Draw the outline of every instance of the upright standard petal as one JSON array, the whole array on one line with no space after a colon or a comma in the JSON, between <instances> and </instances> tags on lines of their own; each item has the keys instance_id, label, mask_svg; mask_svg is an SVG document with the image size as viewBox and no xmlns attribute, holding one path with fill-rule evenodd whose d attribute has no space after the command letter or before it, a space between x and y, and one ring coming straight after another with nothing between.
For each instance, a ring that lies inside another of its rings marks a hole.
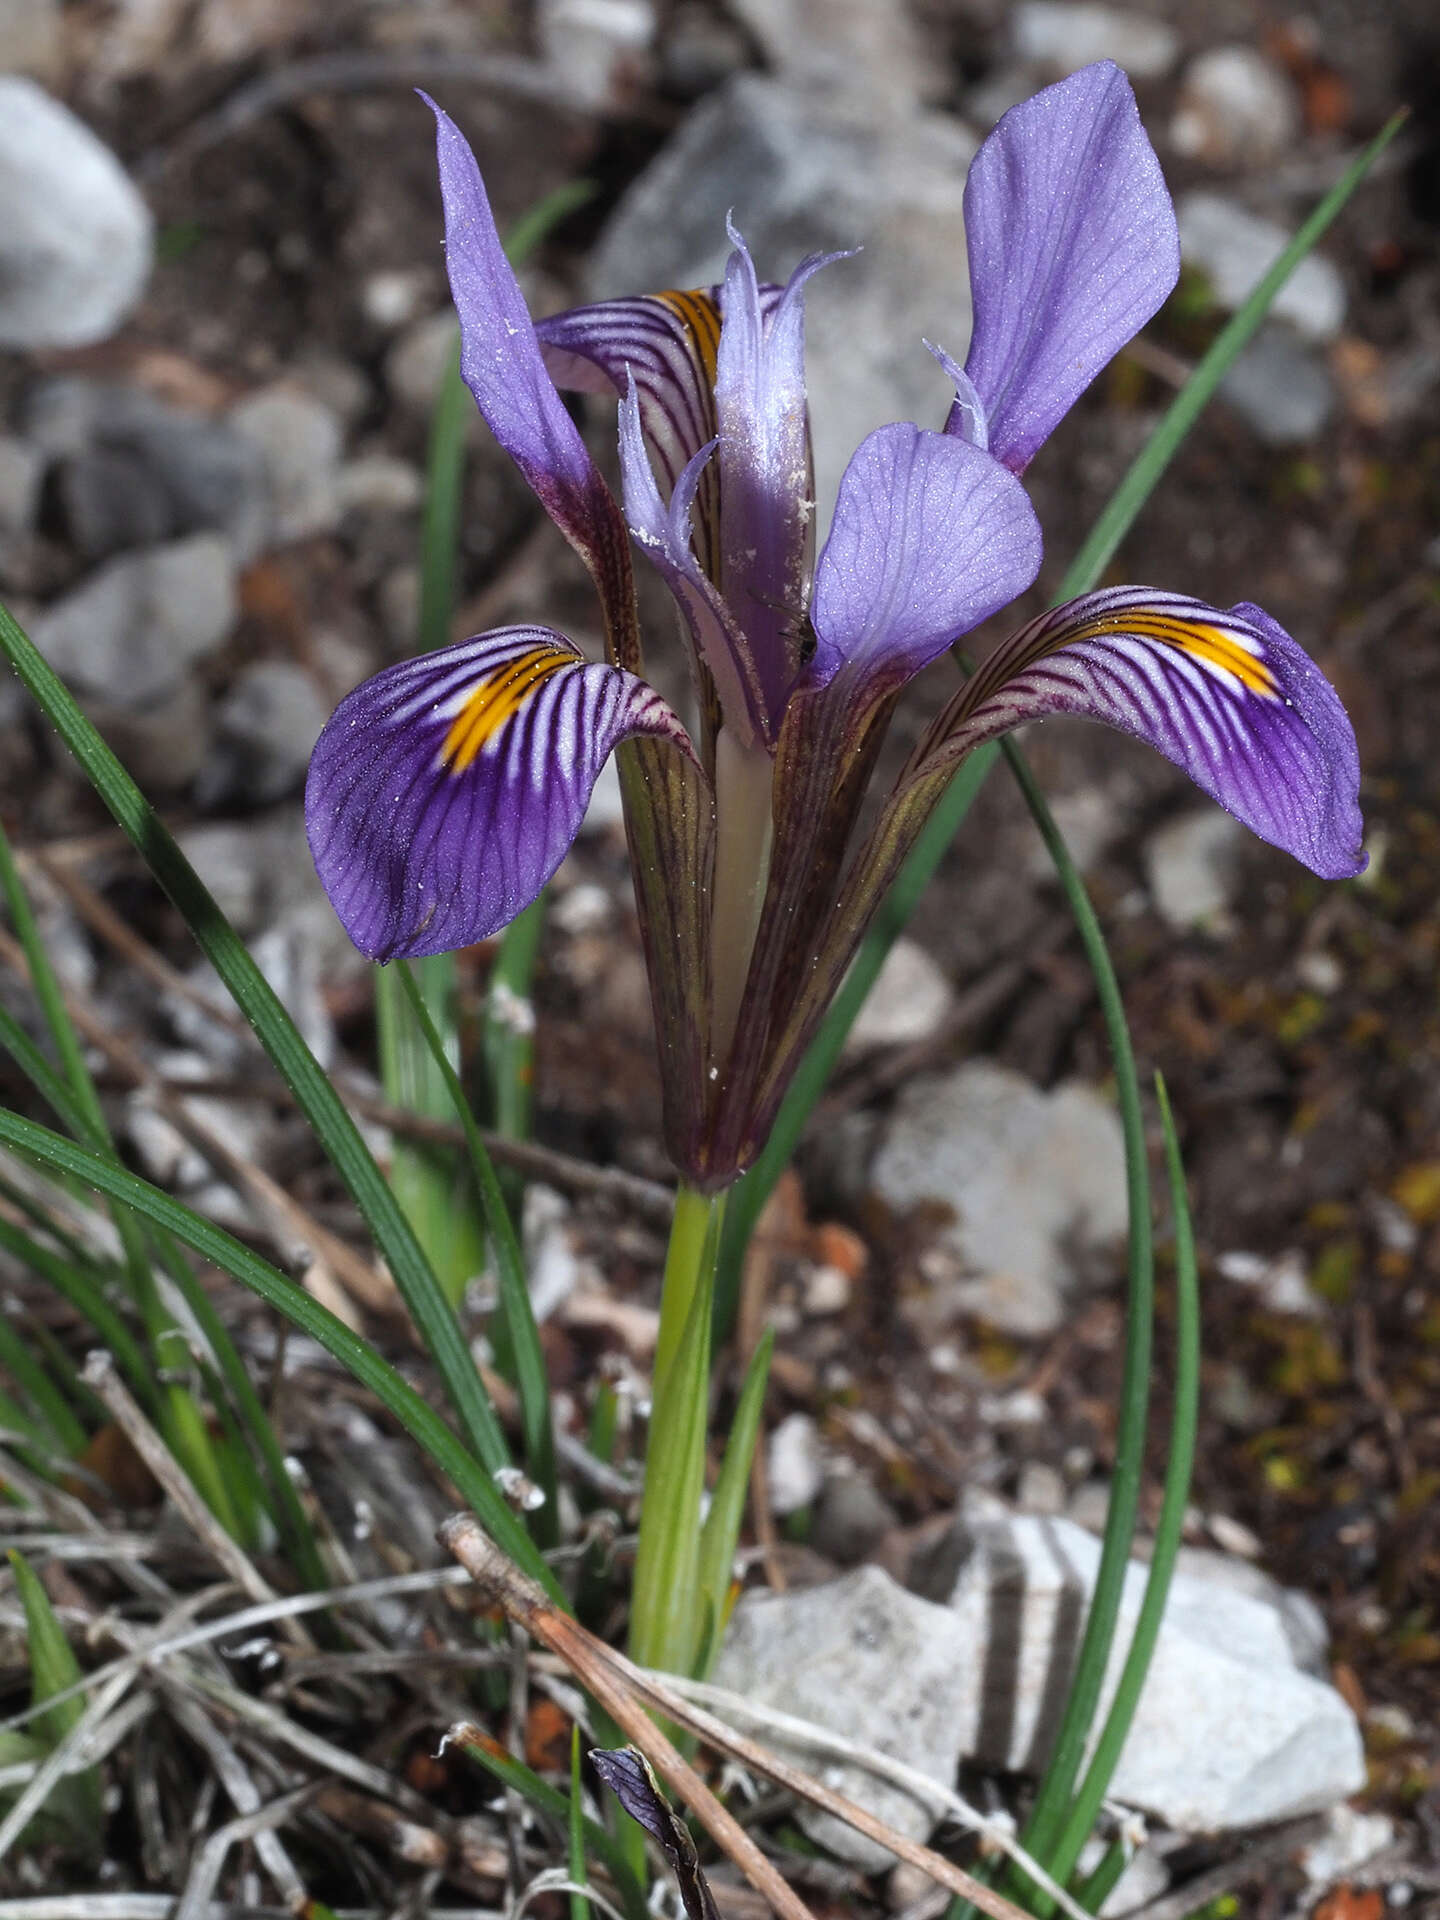
<instances>
[{"instance_id":1,"label":"upright standard petal","mask_svg":"<svg viewBox=\"0 0 1440 1920\"><path fill-rule=\"evenodd\" d=\"M561 636L543 627L516 627L492 632L393 666L353 690L328 721L312 757L306 792L306 821L314 865L354 945L374 960L421 956L465 946L496 932L529 904L555 871L578 831L600 768L617 742L635 734L662 735L689 753L689 740L672 711L646 683L614 666L590 664Z\"/></svg>"},{"instance_id":2,"label":"upright standard petal","mask_svg":"<svg viewBox=\"0 0 1440 1920\"><path fill-rule=\"evenodd\" d=\"M531 318L500 241L477 163L463 135L442 110L424 95L436 117L439 172L444 206L447 271L461 326L461 371L485 421L560 529L585 559L604 601L608 625L613 629L630 622L628 550L621 516L547 370Z\"/></svg>"},{"instance_id":3,"label":"upright standard petal","mask_svg":"<svg viewBox=\"0 0 1440 1920\"><path fill-rule=\"evenodd\" d=\"M1025 591L1037 574L1043 546L1038 522L1021 483L988 454L961 438L898 423L873 431L853 456L842 479L830 534L818 565L811 613L817 649L807 678L822 685L846 667L890 685L902 684L962 635Z\"/></svg>"},{"instance_id":4,"label":"upright standard petal","mask_svg":"<svg viewBox=\"0 0 1440 1920\"><path fill-rule=\"evenodd\" d=\"M733 252L727 266L722 296L723 322L718 351L715 392L719 440L722 593L742 631L765 697L770 733L775 732L802 662L804 610L814 547L814 500L804 370L803 285L818 269L843 255L812 256L800 265L768 314L749 253L732 227Z\"/></svg>"},{"instance_id":5,"label":"upright standard petal","mask_svg":"<svg viewBox=\"0 0 1440 1920\"><path fill-rule=\"evenodd\" d=\"M1364 869L1358 757L1353 730L1334 690L1302 648L1260 607L1244 602L1222 612L1193 599L1123 586L1089 595L1039 617L989 656L942 718L921 757L922 771L958 758L979 742L1046 714L1067 713L1097 718L1154 746L1260 837L1289 852L1323 878L1349 878Z\"/></svg>"},{"instance_id":6,"label":"upright standard petal","mask_svg":"<svg viewBox=\"0 0 1440 1920\"><path fill-rule=\"evenodd\" d=\"M1085 68L1011 109L983 144L969 172L964 201L974 320L966 370L986 410L990 451L1015 472L1022 471L1085 387L1163 303L1179 276L1179 245L1173 207L1127 80L1118 67L1107 60Z\"/></svg>"}]
</instances>

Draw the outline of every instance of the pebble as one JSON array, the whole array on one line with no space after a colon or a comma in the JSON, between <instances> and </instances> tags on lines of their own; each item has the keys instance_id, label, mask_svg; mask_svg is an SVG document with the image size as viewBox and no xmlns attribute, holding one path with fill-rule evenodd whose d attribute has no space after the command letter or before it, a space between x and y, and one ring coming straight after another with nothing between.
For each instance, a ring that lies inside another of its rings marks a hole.
<instances>
[{"instance_id":1,"label":"pebble","mask_svg":"<svg viewBox=\"0 0 1440 1920\"><path fill-rule=\"evenodd\" d=\"M25 440L13 435L0 435L0 534L14 535L28 532L34 524L44 466L43 458L39 451Z\"/></svg>"},{"instance_id":2,"label":"pebble","mask_svg":"<svg viewBox=\"0 0 1440 1920\"><path fill-rule=\"evenodd\" d=\"M63 45L60 0L5 0L0 6L0 74L23 74L40 81L50 82L57 78L61 67Z\"/></svg>"},{"instance_id":3,"label":"pebble","mask_svg":"<svg viewBox=\"0 0 1440 1920\"><path fill-rule=\"evenodd\" d=\"M1395 1821L1384 1812L1365 1812L1342 1803L1327 1811L1325 1833L1299 1850L1298 1861L1312 1888L1331 1887L1362 1867L1396 1839ZM1364 1910L1360 1902L1354 1902L1355 1909Z\"/></svg>"},{"instance_id":4,"label":"pebble","mask_svg":"<svg viewBox=\"0 0 1440 1920\"><path fill-rule=\"evenodd\" d=\"M237 675L215 711L216 742L195 798L204 808L224 804L263 805L284 797L301 785L317 738L332 708L307 671L289 660L262 660L248 663Z\"/></svg>"},{"instance_id":5,"label":"pebble","mask_svg":"<svg viewBox=\"0 0 1440 1920\"><path fill-rule=\"evenodd\" d=\"M770 1435L767 1450L768 1488L771 1507L776 1514L782 1516L810 1506L820 1491L824 1477L824 1463L818 1427L810 1416L795 1411L781 1420Z\"/></svg>"},{"instance_id":6,"label":"pebble","mask_svg":"<svg viewBox=\"0 0 1440 1920\"><path fill-rule=\"evenodd\" d=\"M1224 311L1235 311L1246 299L1292 238L1284 227L1256 215L1232 199L1203 189L1182 195L1176 205L1183 260L1204 274L1217 305ZM1346 311L1345 286L1338 269L1326 257L1312 252L1299 264L1276 297L1270 311L1272 319L1289 321L1308 340L1325 343L1339 335Z\"/></svg>"},{"instance_id":7,"label":"pebble","mask_svg":"<svg viewBox=\"0 0 1440 1920\"><path fill-rule=\"evenodd\" d=\"M458 330L454 307L446 306L408 324L390 347L384 362L385 385L393 401L412 413L428 418L454 351Z\"/></svg>"},{"instance_id":8,"label":"pebble","mask_svg":"<svg viewBox=\"0 0 1440 1920\"><path fill-rule=\"evenodd\" d=\"M1067 1489L1064 1477L1056 1468L1044 1461L1030 1461L1022 1468L1017 1488L1016 1499L1019 1511L1040 1515L1058 1515L1065 1510Z\"/></svg>"},{"instance_id":9,"label":"pebble","mask_svg":"<svg viewBox=\"0 0 1440 1920\"><path fill-rule=\"evenodd\" d=\"M1157 912L1177 932L1200 928L1219 933L1226 929L1230 904L1237 879L1237 856L1246 838L1244 830L1229 814L1214 806L1185 813L1150 834L1142 851L1148 888Z\"/></svg>"},{"instance_id":10,"label":"pebble","mask_svg":"<svg viewBox=\"0 0 1440 1920\"><path fill-rule=\"evenodd\" d=\"M226 638L237 616L234 559L228 542L218 534L203 533L146 551L113 559L37 618L31 635L52 666L74 686L124 711L142 710L176 687L188 667L212 653Z\"/></svg>"},{"instance_id":11,"label":"pebble","mask_svg":"<svg viewBox=\"0 0 1440 1920\"><path fill-rule=\"evenodd\" d=\"M1108 1264L1127 1227L1122 1135L1114 1109L1094 1090L1075 1082L1047 1094L1011 1069L976 1059L947 1074L917 1078L902 1091L870 1169L873 1195L897 1213L936 1202L953 1210L957 1219L941 1232L938 1245L954 1265L953 1277L939 1279L930 1311L942 1319L969 1312L1006 1331L1033 1335L1053 1330L1064 1316L1066 1295L1094 1264ZM1024 1207L1014 1205L1017 1192L1027 1196Z\"/></svg>"},{"instance_id":12,"label":"pebble","mask_svg":"<svg viewBox=\"0 0 1440 1920\"><path fill-rule=\"evenodd\" d=\"M334 530L340 518L339 465L344 436L340 416L323 401L293 384L279 381L239 402L228 416L233 427L259 450L269 482L272 544L285 544Z\"/></svg>"},{"instance_id":13,"label":"pebble","mask_svg":"<svg viewBox=\"0 0 1440 1920\"><path fill-rule=\"evenodd\" d=\"M851 100L875 116L909 113L945 87L945 66L923 45L911 9L901 0L731 0L731 11L748 28L765 56L767 67L788 84L824 94L832 102Z\"/></svg>"},{"instance_id":14,"label":"pebble","mask_svg":"<svg viewBox=\"0 0 1440 1920\"><path fill-rule=\"evenodd\" d=\"M864 1474L849 1472L827 1476L815 1506L808 1542L813 1549L841 1567L853 1567L868 1559L883 1536L897 1525L897 1515Z\"/></svg>"},{"instance_id":15,"label":"pebble","mask_svg":"<svg viewBox=\"0 0 1440 1920\"><path fill-rule=\"evenodd\" d=\"M1050 802L1051 812L1079 871L1088 875L1125 825L1116 796L1104 787L1090 786L1053 797ZM1027 871L1038 880L1059 885L1054 862L1044 844L1036 834L1027 859Z\"/></svg>"},{"instance_id":16,"label":"pebble","mask_svg":"<svg viewBox=\"0 0 1440 1920\"><path fill-rule=\"evenodd\" d=\"M845 1042L845 1053L852 1057L883 1048L918 1044L928 1038L938 1029L954 998L948 976L918 943L903 935L892 946Z\"/></svg>"},{"instance_id":17,"label":"pebble","mask_svg":"<svg viewBox=\"0 0 1440 1920\"><path fill-rule=\"evenodd\" d=\"M1222 1253L1215 1264L1222 1276L1233 1283L1253 1289L1263 1307L1274 1313L1311 1319L1327 1317L1326 1304L1310 1287L1306 1259L1298 1249L1290 1249L1272 1258L1241 1251Z\"/></svg>"},{"instance_id":18,"label":"pebble","mask_svg":"<svg viewBox=\"0 0 1440 1920\"><path fill-rule=\"evenodd\" d=\"M549 66L559 76L569 100L588 109L602 111L622 106L646 75L649 53L656 35L656 12L651 0L538 0L536 22L541 49Z\"/></svg>"},{"instance_id":19,"label":"pebble","mask_svg":"<svg viewBox=\"0 0 1440 1920\"><path fill-rule=\"evenodd\" d=\"M30 393L25 412L26 434L57 461L57 492L69 539L86 558L97 559L125 549L207 528L226 533L240 558L249 559L260 549L267 516L264 468L256 448L223 421L175 408L137 387L76 376L63 376L42 383Z\"/></svg>"},{"instance_id":20,"label":"pebble","mask_svg":"<svg viewBox=\"0 0 1440 1920\"><path fill-rule=\"evenodd\" d=\"M374 513L396 515L413 512L421 505L424 492L424 477L413 463L385 453L372 453L347 462L340 467L336 484L341 513Z\"/></svg>"},{"instance_id":21,"label":"pebble","mask_svg":"<svg viewBox=\"0 0 1440 1920\"><path fill-rule=\"evenodd\" d=\"M210 709L207 695L194 674L187 672L176 684L143 707L118 707L91 696L84 698L85 709L124 766L145 790L175 791L190 786L206 763L210 748Z\"/></svg>"},{"instance_id":22,"label":"pebble","mask_svg":"<svg viewBox=\"0 0 1440 1920\"><path fill-rule=\"evenodd\" d=\"M1334 382L1325 364L1299 340L1289 326L1266 325L1237 358L1220 382L1219 395L1250 427L1263 444L1278 448L1304 446L1316 440L1334 415L1337 397Z\"/></svg>"},{"instance_id":23,"label":"pebble","mask_svg":"<svg viewBox=\"0 0 1440 1920\"><path fill-rule=\"evenodd\" d=\"M6 209L0 232L0 347L36 349L90 345L113 334L139 301L152 268L155 224L147 206L116 159L83 122L31 80L14 73L0 74L0 205Z\"/></svg>"},{"instance_id":24,"label":"pebble","mask_svg":"<svg viewBox=\"0 0 1440 1920\"><path fill-rule=\"evenodd\" d=\"M850 1276L840 1267L822 1263L813 1268L805 1282L803 1304L805 1313L812 1317L829 1317L844 1313L849 1306L852 1288Z\"/></svg>"},{"instance_id":25,"label":"pebble","mask_svg":"<svg viewBox=\"0 0 1440 1920\"><path fill-rule=\"evenodd\" d=\"M812 395L817 500L821 525L827 518L844 466L866 432L900 418L941 425L950 396L921 340L925 337L961 353L970 318L962 206L964 178L977 141L950 117L917 111L892 121L775 78L743 73L700 102L621 200L602 234L586 279L588 298L601 299L631 293L636 287L703 286L720 278L729 249L725 227L728 213L750 246L763 279L781 279L810 251L861 247L861 254L826 268L806 288L808 386Z\"/></svg>"},{"instance_id":26,"label":"pebble","mask_svg":"<svg viewBox=\"0 0 1440 1920\"><path fill-rule=\"evenodd\" d=\"M1244 45L1226 45L1207 49L1192 60L1183 75L1178 103L1169 131L1176 152L1215 167L1262 168L1272 164L1292 147L1302 131L1302 113L1298 92L1286 73L1256 48Z\"/></svg>"},{"instance_id":27,"label":"pebble","mask_svg":"<svg viewBox=\"0 0 1440 1920\"><path fill-rule=\"evenodd\" d=\"M1137 80L1162 79L1174 66L1180 51L1179 37L1169 26L1145 15L1103 5L1070 4L1068 0L1024 0L1010 14L1012 41L1017 55L1056 79L1098 60L1112 59Z\"/></svg>"},{"instance_id":28,"label":"pebble","mask_svg":"<svg viewBox=\"0 0 1440 1920\"><path fill-rule=\"evenodd\" d=\"M668 14L660 47L660 82L665 91L682 100L693 100L710 91L750 64L750 50L746 37L733 22L722 18L699 0L682 0Z\"/></svg>"},{"instance_id":29,"label":"pebble","mask_svg":"<svg viewBox=\"0 0 1440 1920\"><path fill-rule=\"evenodd\" d=\"M367 320L387 332L392 332L406 325L415 318L431 287L430 276L420 269L384 269L367 276L362 284L360 296L361 308Z\"/></svg>"}]
</instances>

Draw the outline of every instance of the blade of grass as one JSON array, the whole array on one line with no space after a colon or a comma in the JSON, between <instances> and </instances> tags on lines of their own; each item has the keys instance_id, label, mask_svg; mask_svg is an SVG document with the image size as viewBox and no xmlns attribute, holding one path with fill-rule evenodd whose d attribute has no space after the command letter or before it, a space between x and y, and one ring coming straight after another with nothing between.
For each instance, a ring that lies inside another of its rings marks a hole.
<instances>
[{"instance_id":1,"label":"blade of grass","mask_svg":"<svg viewBox=\"0 0 1440 1920\"><path fill-rule=\"evenodd\" d=\"M706 1678L718 1653L729 1611L729 1599L734 1577L734 1561L763 1409L774 1336L773 1329L767 1328L756 1348L746 1374L721 1467L701 1535L699 1569L699 1605L709 1630L696 1663L695 1678Z\"/></svg>"},{"instance_id":2,"label":"blade of grass","mask_svg":"<svg viewBox=\"0 0 1440 1920\"><path fill-rule=\"evenodd\" d=\"M24 1612L31 1673L32 1702L37 1706L70 1689L83 1680L82 1671L43 1585L24 1557L13 1549L8 1556ZM102 1817L101 1783L98 1769L91 1767L58 1781L51 1805L75 1825L93 1848L98 1840ZM44 1707L31 1721L32 1736L53 1750L86 1713L84 1694L73 1694Z\"/></svg>"},{"instance_id":3,"label":"blade of grass","mask_svg":"<svg viewBox=\"0 0 1440 1920\"><path fill-rule=\"evenodd\" d=\"M572 1730L570 1771L571 1777L568 1827L568 1868L570 1880L579 1888L587 1885L585 1837L581 1773L581 1743L579 1725L573 1725ZM570 1920L590 1920L591 1904L584 1894L572 1892L570 1896Z\"/></svg>"},{"instance_id":4,"label":"blade of grass","mask_svg":"<svg viewBox=\"0 0 1440 1920\"><path fill-rule=\"evenodd\" d=\"M451 1736L462 1752L493 1775L502 1785L522 1795L539 1812L554 1822L562 1830L569 1830L570 1810L565 1797L478 1728L456 1729ZM603 1863L612 1880L629 1920L651 1920L641 1888L620 1846L610 1834L582 1813L582 1829L586 1848Z\"/></svg>"},{"instance_id":5,"label":"blade of grass","mask_svg":"<svg viewBox=\"0 0 1440 1920\"><path fill-rule=\"evenodd\" d=\"M452 1482L505 1552L542 1584L558 1606L567 1605L557 1582L527 1532L498 1493L494 1480L444 1422L375 1349L269 1263L225 1231L104 1156L4 1109L0 1109L0 1143L52 1170L74 1176L156 1224L254 1292L318 1342L364 1386L374 1394Z\"/></svg>"},{"instance_id":6,"label":"blade of grass","mask_svg":"<svg viewBox=\"0 0 1440 1920\"><path fill-rule=\"evenodd\" d=\"M79 1455L89 1437L63 1392L10 1321L8 1314L0 1307L0 1363L30 1405L56 1451L72 1456Z\"/></svg>"},{"instance_id":7,"label":"blade of grass","mask_svg":"<svg viewBox=\"0 0 1440 1920\"><path fill-rule=\"evenodd\" d=\"M531 1131L533 1104L534 1017L531 995L547 900L543 893L512 922L501 937L487 995L482 1046L491 1095L494 1129L506 1138L527 1139ZM510 1184L518 1191L520 1183L513 1175Z\"/></svg>"},{"instance_id":8,"label":"blade of grass","mask_svg":"<svg viewBox=\"0 0 1440 1920\"><path fill-rule=\"evenodd\" d=\"M500 1298L510 1336L520 1402L527 1471L546 1496L532 1520L542 1546L558 1541L558 1502L552 1413L544 1355L529 1293L523 1257L492 1160L488 1154L456 1072L447 1058L417 981L406 961L393 963L412 1016L466 1137L472 1175L483 1205L500 1280Z\"/></svg>"},{"instance_id":9,"label":"blade of grass","mask_svg":"<svg viewBox=\"0 0 1440 1920\"><path fill-rule=\"evenodd\" d=\"M144 858L261 1041L366 1220L449 1395L468 1441L491 1471L509 1462L503 1433L455 1317L409 1225L348 1112L268 982L149 803L7 610L0 606L0 644L26 688L37 701L124 832Z\"/></svg>"},{"instance_id":10,"label":"blade of grass","mask_svg":"<svg viewBox=\"0 0 1440 1920\"><path fill-rule=\"evenodd\" d=\"M767 1148L731 1193L716 1285L716 1340L728 1334L738 1302L741 1261L754 1224L793 1151L840 1057L847 1035L888 953L943 858L998 756L998 746L991 742L965 759L896 879L783 1102ZM1213 342L1123 478L1067 570L1056 597L1056 605L1094 588L1228 369L1259 328L1281 287L1322 236L1407 119L1404 109L1390 119L1304 223L1247 300Z\"/></svg>"},{"instance_id":11,"label":"blade of grass","mask_svg":"<svg viewBox=\"0 0 1440 1920\"><path fill-rule=\"evenodd\" d=\"M1200 1313L1195 1245L1179 1145L1163 1077L1156 1073L1156 1092L1164 1135L1167 1172L1175 1229L1176 1305L1175 1383L1167 1471L1147 1580L1128 1653L1098 1742L1057 1841L1045 1864L1062 1885L1068 1881L1096 1819L1128 1736L1157 1642L1182 1536L1191 1480L1197 1432L1200 1359ZM1044 1898L1035 1905L1041 1919L1054 1909Z\"/></svg>"}]
</instances>

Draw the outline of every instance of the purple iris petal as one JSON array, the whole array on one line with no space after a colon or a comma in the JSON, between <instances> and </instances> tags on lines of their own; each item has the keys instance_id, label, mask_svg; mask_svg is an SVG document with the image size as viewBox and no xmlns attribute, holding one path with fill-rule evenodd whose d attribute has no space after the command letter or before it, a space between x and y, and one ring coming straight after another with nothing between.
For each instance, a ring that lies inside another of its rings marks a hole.
<instances>
[{"instance_id":1,"label":"purple iris petal","mask_svg":"<svg viewBox=\"0 0 1440 1920\"><path fill-rule=\"evenodd\" d=\"M1353 730L1334 690L1302 648L1258 606L1243 602L1225 612L1184 597L1124 586L1085 596L1033 621L988 657L939 725L944 744L923 763L957 757L982 741L1045 714L1076 713L1106 722L1154 746L1260 837L1290 852L1323 878L1349 878L1364 868L1358 758Z\"/></svg>"},{"instance_id":2,"label":"purple iris petal","mask_svg":"<svg viewBox=\"0 0 1440 1920\"><path fill-rule=\"evenodd\" d=\"M732 227L733 252L727 265L722 298L724 319L719 345L715 389L719 442L722 592L746 638L764 694L770 733L776 731L801 661L801 621L814 546L814 504L804 370L803 285L818 269L843 255L811 256L796 269L774 309L767 314L751 257Z\"/></svg>"},{"instance_id":3,"label":"purple iris petal","mask_svg":"<svg viewBox=\"0 0 1440 1920\"><path fill-rule=\"evenodd\" d=\"M811 678L821 684L849 665L898 685L1030 585L1039 569L1042 547L1039 524L1020 481L987 454L959 438L899 423L872 432L857 450L842 479L831 531L817 569L811 617L818 642Z\"/></svg>"},{"instance_id":4,"label":"purple iris petal","mask_svg":"<svg viewBox=\"0 0 1440 1920\"><path fill-rule=\"evenodd\" d=\"M624 553L624 539L618 512L546 368L526 304L502 248L476 160L463 135L444 112L424 95L437 122L437 153L445 218L447 271L461 326L461 371L486 422L559 528L588 562L603 592L621 586L614 573L615 552Z\"/></svg>"},{"instance_id":5,"label":"purple iris petal","mask_svg":"<svg viewBox=\"0 0 1440 1920\"><path fill-rule=\"evenodd\" d=\"M638 391L633 381L620 409L620 450L626 515L633 536L669 585L686 621L697 658L711 674L725 721L751 745L768 738L769 718L763 690L743 634L693 551L691 537L693 500L714 453L714 442L699 449L679 478L667 507L662 501L645 448Z\"/></svg>"},{"instance_id":6,"label":"purple iris petal","mask_svg":"<svg viewBox=\"0 0 1440 1920\"><path fill-rule=\"evenodd\" d=\"M327 724L312 756L306 791L307 830L317 871L353 943L374 960L421 956L465 946L496 932L530 903L555 871L579 829L595 780L614 745L634 733L666 736L688 751L690 742L670 708L644 681L615 667L588 663L564 638L541 626L497 630L386 669L347 695Z\"/></svg>"},{"instance_id":7,"label":"purple iris petal","mask_svg":"<svg viewBox=\"0 0 1440 1920\"><path fill-rule=\"evenodd\" d=\"M969 172L964 201L975 322L966 368L988 414L990 451L1014 471L1022 471L1085 387L1160 306L1179 277L1179 246L1173 210L1155 154L1141 125L1129 81L1107 60L1083 69L1010 110L983 144Z\"/></svg>"}]
</instances>

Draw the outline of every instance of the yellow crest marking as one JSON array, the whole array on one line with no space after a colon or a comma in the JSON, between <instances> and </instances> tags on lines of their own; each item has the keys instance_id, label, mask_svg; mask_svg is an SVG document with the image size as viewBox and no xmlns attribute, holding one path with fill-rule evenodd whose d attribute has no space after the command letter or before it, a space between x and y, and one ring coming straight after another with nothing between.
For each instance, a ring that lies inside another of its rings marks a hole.
<instances>
[{"instance_id":1,"label":"yellow crest marking","mask_svg":"<svg viewBox=\"0 0 1440 1920\"><path fill-rule=\"evenodd\" d=\"M1088 624L1076 638L1099 637L1109 633L1132 633L1178 649L1207 666L1229 672L1250 693L1271 701L1282 697L1272 670L1226 631L1204 623L1138 610L1117 615L1103 616Z\"/></svg>"},{"instance_id":2,"label":"yellow crest marking","mask_svg":"<svg viewBox=\"0 0 1440 1920\"><path fill-rule=\"evenodd\" d=\"M441 748L440 758L451 775L463 773L510 719L525 705L540 684L556 672L575 661L572 655L546 648L534 648L516 657L474 686L450 725Z\"/></svg>"},{"instance_id":3,"label":"yellow crest marking","mask_svg":"<svg viewBox=\"0 0 1440 1920\"><path fill-rule=\"evenodd\" d=\"M667 290L654 296L657 301L675 314L689 334L696 358L704 374L707 388L713 392L716 374L721 321L717 303L707 291L697 289L688 291Z\"/></svg>"}]
</instances>

